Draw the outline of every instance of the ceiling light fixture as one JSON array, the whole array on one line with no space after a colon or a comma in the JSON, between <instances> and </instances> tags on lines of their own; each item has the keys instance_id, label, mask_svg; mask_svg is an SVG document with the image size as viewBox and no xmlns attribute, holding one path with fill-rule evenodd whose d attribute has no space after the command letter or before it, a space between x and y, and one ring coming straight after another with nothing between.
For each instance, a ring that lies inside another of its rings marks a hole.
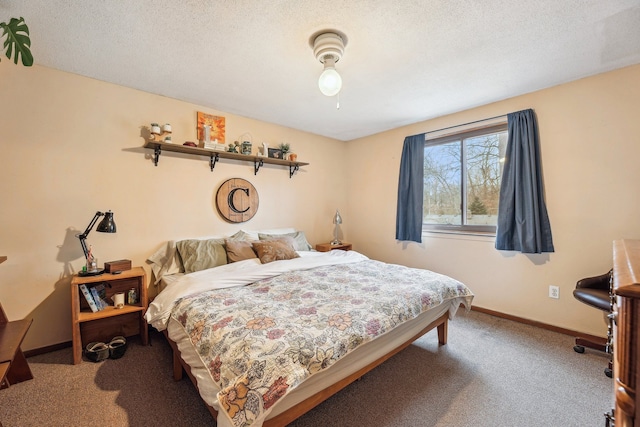
<instances>
[{"instance_id":1,"label":"ceiling light fixture","mask_svg":"<svg viewBox=\"0 0 640 427\"><path fill-rule=\"evenodd\" d=\"M324 70L319 77L318 84L320 91L327 96L335 96L340 92L342 85L342 78L336 70L335 65L342 57L347 40L345 35L335 30L324 30L313 35L309 41L313 49L315 57L324 65Z\"/></svg>"}]
</instances>

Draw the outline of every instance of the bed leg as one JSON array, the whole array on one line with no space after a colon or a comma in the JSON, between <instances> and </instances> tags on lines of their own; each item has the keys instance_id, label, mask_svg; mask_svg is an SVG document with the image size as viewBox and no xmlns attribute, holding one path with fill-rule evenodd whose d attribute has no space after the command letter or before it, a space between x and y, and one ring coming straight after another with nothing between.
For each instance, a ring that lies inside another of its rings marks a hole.
<instances>
[{"instance_id":1,"label":"bed leg","mask_svg":"<svg viewBox=\"0 0 640 427\"><path fill-rule=\"evenodd\" d=\"M445 318L443 323L442 323L437 327L438 335L438 340L440 345L444 345L447 343L448 323L448 318Z\"/></svg>"},{"instance_id":2,"label":"bed leg","mask_svg":"<svg viewBox=\"0 0 640 427\"><path fill-rule=\"evenodd\" d=\"M175 381L180 381L183 377L183 370L179 354L175 351L173 351L173 377Z\"/></svg>"}]
</instances>

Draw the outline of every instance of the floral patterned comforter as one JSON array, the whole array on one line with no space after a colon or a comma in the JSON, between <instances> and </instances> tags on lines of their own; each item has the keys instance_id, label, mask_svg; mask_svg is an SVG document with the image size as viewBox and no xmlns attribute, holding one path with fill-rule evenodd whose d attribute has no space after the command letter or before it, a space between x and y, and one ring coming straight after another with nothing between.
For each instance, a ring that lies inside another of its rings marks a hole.
<instances>
[{"instance_id":1,"label":"floral patterned comforter","mask_svg":"<svg viewBox=\"0 0 640 427\"><path fill-rule=\"evenodd\" d=\"M260 426L271 407L308 377L327 368L360 345L372 340L448 299L463 297L468 308L474 295L465 285L449 277L426 270L416 269L369 260L348 264L324 266L302 271L292 271L245 286L207 291L178 300L171 316L181 324L221 390L217 396L220 408L229 418L233 426Z\"/></svg>"}]
</instances>

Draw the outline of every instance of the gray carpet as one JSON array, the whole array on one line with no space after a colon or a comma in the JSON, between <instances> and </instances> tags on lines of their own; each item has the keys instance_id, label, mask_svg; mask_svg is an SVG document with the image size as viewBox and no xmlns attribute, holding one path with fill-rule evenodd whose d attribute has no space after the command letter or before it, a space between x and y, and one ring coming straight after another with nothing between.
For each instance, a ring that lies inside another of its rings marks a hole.
<instances>
[{"instance_id":1,"label":"gray carpet","mask_svg":"<svg viewBox=\"0 0 640 427\"><path fill-rule=\"evenodd\" d=\"M438 347L436 331L432 331L376 369L294 422L290 427L358 426L397 427L436 426L441 427L484 426L579 427L604 425L603 413L612 407L613 382L602 373L607 363L606 356L598 352L574 353L571 337L475 312L467 313L462 309L450 324L448 345ZM171 377L171 357L169 347L160 335L152 334L151 347L142 347L133 337L123 359L73 365L71 348L29 358L35 379L0 391L0 420L5 427L54 426L214 426L214 422L188 379L175 383Z\"/></svg>"}]
</instances>

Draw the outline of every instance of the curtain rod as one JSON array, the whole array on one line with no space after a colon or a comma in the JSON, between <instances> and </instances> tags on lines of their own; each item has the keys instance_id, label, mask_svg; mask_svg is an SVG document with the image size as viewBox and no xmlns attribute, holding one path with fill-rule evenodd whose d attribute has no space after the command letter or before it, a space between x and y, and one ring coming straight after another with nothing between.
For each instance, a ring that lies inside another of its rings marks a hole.
<instances>
[{"instance_id":1,"label":"curtain rod","mask_svg":"<svg viewBox=\"0 0 640 427\"><path fill-rule=\"evenodd\" d=\"M456 125L436 130L425 132L425 135L438 132L460 127L482 122L492 120L503 117L507 117L507 114L502 114L504 115L500 115L493 117L487 118L474 121L458 125Z\"/></svg>"}]
</instances>

